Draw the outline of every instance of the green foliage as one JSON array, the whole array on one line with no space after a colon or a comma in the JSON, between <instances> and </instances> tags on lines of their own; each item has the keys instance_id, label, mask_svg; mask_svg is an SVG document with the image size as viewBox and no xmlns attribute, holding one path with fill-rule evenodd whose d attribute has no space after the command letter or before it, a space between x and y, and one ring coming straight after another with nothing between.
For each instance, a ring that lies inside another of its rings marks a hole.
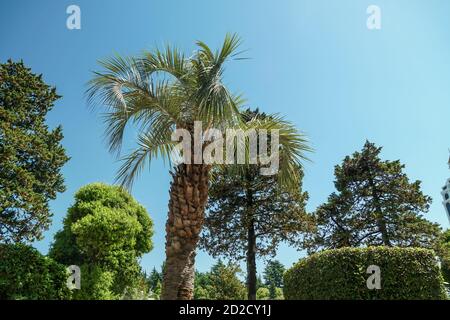
<instances>
[{"instance_id":1,"label":"green foliage","mask_svg":"<svg viewBox=\"0 0 450 320\"><path fill-rule=\"evenodd\" d=\"M256 267L256 257L274 256L278 247L281 242L286 242L294 246L300 246L304 232L309 228L310 217L305 211L305 205L308 197L307 193L302 191L301 181L303 174L301 167L297 166L297 174L300 178L295 189L286 189L279 181L277 175L266 176L261 174L262 165L239 166L227 166L216 168L213 172L213 178L210 185L204 228L199 245L214 257L224 257L236 261L246 259L247 269L247 285L250 299L254 299L254 294L257 290ZM242 117L249 123L270 119L272 117L259 112L247 110Z\"/></svg>"},{"instance_id":2,"label":"green foliage","mask_svg":"<svg viewBox=\"0 0 450 320\"><path fill-rule=\"evenodd\" d=\"M323 249L331 249L349 246L356 247L384 245L389 246L434 248L440 234L440 228L438 224L432 223L422 217L422 213L428 211L432 199L421 192L421 181L410 182L407 176L403 171L404 167L399 161L382 161L379 156L382 149L367 141L363 150L345 158L342 165L335 167L335 186L338 192L331 194L327 202L319 207L315 213L317 229L304 245L310 253Z\"/></svg>"},{"instance_id":3,"label":"green foliage","mask_svg":"<svg viewBox=\"0 0 450 320\"><path fill-rule=\"evenodd\" d=\"M450 283L450 229L442 233L441 240L441 245L438 251L439 251L439 255L441 260L441 270L444 278L447 283Z\"/></svg>"},{"instance_id":4,"label":"green foliage","mask_svg":"<svg viewBox=\"0 0 450 320\"><path fill-rule=\"evenodd\" d=\"M144 273L141 274L132 286L126 287L125 291L119 299L126 300L158 300L160 296L161 292L161 282L158 283L154 291L152 291L146 278Z\"/></svg>"},{"instance_id":5,"label":"green foliage","mask_svg":"<svg viewBox=\"0 0 450 320\"><path fill-rule=\"evenodd\" d=\"M163 50L156 49L136 57L114 57L100 62L103 70L96 72L89 83L88 100L92 106L100 106L104 108L104 116L110 151L120 155L126 129L133 125L137 134L136 146L132 152L122 158L123 162L117 174L117 180L122 186L131 187L135 179L154 158L162 158L172 162L174 151L179 151L180 144L172 139L174 130L181 129L193 135L196 122L200 122L204 129L221 129L266 130L278 132L279 141L278 145L279 157L278 183L289 189L296 190L299 183L301 162L305 159L304 153L311 150L304 135L298 131L294 125L277 115L247 122L243 121L240 110L243 100L239 95L232 94L223 81L226 62L237 57L240 40L238 36L227 34L220 50L213 51L202 41L196 41L197 49L193 54L186 56L176 48L168 46ZM183 254L196 249L198 236L203 222L203 215L198 219L188 221L198 227L187 233L169 226L174 222L175 208L170 201L167 235L168 269L184 270L184 266L179 265L184 259L169 259L172 255ZM173 178L188 185L197 185L197 179L187 162L191 163L191 156L183 153L184 163L174 166ZM195 198L193 210L203 214L207 197L207 188L201 187L199 193L186 193L186 198ZM203 164L193 166L206 173L199 181L206 184L209 179L209 165ZM171 282L173 278L193 276L192 272L188 275L176 274L172 272L165 273L165 282ZM165 297L175 297L175 286L165 286ZM192 296L192 288L178 288L188 296ZM182 245L175 239L175 232L187 241ZM211 141L206 138L200 149L204 151ZM250 162L248 148L244 147L246 164ZM171 189L171 200L178 196L178 190ZM177 175L187 173L186 180L179 180ZM223 151L224 144L218 147L215 140L214 145ZM191 280L182 282L188 286L192 284Z\"/></svg>"},{"instance_id":6,"label":"green foliage","mask_svg":"<svg viewBox=\"0 0 450 320\"><path fill-rule=\"evenodd\" d=\"M144 278L146 282L150 292L150 299L155 300L159 300L161 296L162 285L163 277L163 273L156 270L156 268L153 268L152 272L148 276L145 272L144 274ZM164 269L164 263L161 269L162 270Z\"/></svg>"},{"instance_id":7,"label":"green foliage","mask_svg":"<svg viewBox=\"0 0 450 320\"><path fill-rule=\"evenodd\" d=\"M257 289L256 299L259 300L283 300L284 298L283 293L283 289L281 288L276 288L270 289L266 287L261 287Z\"/></svg>"},{"instance_id":8,"label":"green foliage","mask_svg":"<svg viewBox=\"0 0 450 320\"><path fill-rule=\"evenodd\" d=\"M209 253L215 257L222 256L236 260L246 259L247 254L249 233L252 229L256 242L256 255L261 257L274 255L280 242L285 241L292 245L299 244L303 233L307 228L308 217L304 210L307 194L303 192L285 192L280 189L275 176L261 176L258 167L248 167L245 176L235 175L228 169L221 170L210 186L205 225L201 240L201 246Z\"/></svg>"},{"instance_id":9,"label":"green foliage","mask_svg":"<svg viewBox=\"0 0 450 320\"><path fill-rule=\"evenodd\" d=\"M269 290L269 299L277 299L277 289L282 288L283 286L283 278L285 270L284 266L277 260L273 260L268 262L264 271L264 275L265 283Z\"/></svg>"},{"instance_id":10,"label":"green foliage","mask_svg":"<svg viewBox=\"0 0 450 320\"><path fill-rule=\"evenodd\" d=\"M121 292L113 292L112 288L114 284L114 279L115 277L114 272L102 270L102 268L96 265L91 265L85 264L80 267L81 275L81 290L74 291L75 299L86 300L108 300L119 299Z\"/></svg>"},{"instance_id":11,"label":"green foliage","mask_svg":"<svg viewBox=\"0 0 450 320\"><path fill-rule=\"evenodd\" d=\"M142 254L150 251L153 246L151 240L153 233L153 224L145 208L135 201L129 193L119 187L96 183L83 187L76 193L74 205L69 208L63 229L56 234L49 254L56 260L67 265L73 264L82 266L81 290L75 294L75 298L88 299L107 299L120 297L126 292L130 293L143 279L138 260Z\"/></svg>"},{"instance_id":12,"label":"green foliage","mask_svg":"<svg viewBox=\"0 0 450 320\"><path fill-rule=\"evenodd\" d=\"M150 296L151 299L155 300L159 300L161 298L162 290L162 280L160 281L158 281L154 288L152 290Z\"/></svg>"},{"instance_id":13,"label":"green foliage","mask_svg":"<svg viewBox=\"0 0 450 320\"><path fill-rule=\"evenodd\" d=\"M283 289L279 287L278 286L275 290L275 294L273 299L276 300L282 300L286 299L284 297Z\"/></svg>"},{"instance_id":14,"label":"green foliage","mask_svg":"<svg viewBox=\"0 0 450 320\"><path fill-rule=\"evenodd\" d=\"M307 229L308 216L304 210L309 195L301 189L301 181L303 174L301 167L297 167L297 174L300 178L295 190L286 190L278 181L277 175L266 176L259 173L262 166L258 165L247 166L239 165L237 166L226 166L218 168L213 172L213 177L210 186L204 229L201 240L201 246L209 253L215 257L223 256L235 260L245 259L248 255L249 241L256 241L255 254L260 257L273 256L280 242L284 241L294 245L299 245L302 233ZM248 110L242 114L248 123L271 117L257 111ZM241 167L238 171L235 167Z\"/></svg>"},{"instance_id":15,"label":"green foliage","mask_svg":"<svg viewBox=\"0 0 450 320\"><path fill-rule=\"evenodd\" d=\"M268 288L264 287L259 287L257 291L257 300L269 300L270 298L270 292Z\"/></svg>"},{"instance_id":16,"label":"green foliage","mask_svg":"<svg viewBox=\"0 0 450 320\"><path fill-rule=\"evenodd\" d=\"M197 271L195 274L194 299L199 300L241 300L246 298L246 290L245 286L238 277L241 272L240 268L235 264L231 263L225 264L220 260L211 268L211 271L203 273Z\"/></svg>"},{"instance_id":17,"label":"green foliage","mask_svg":"<svg viewBox=\"0 0 450 320\"><path fill-rule=\"evenodd\" d=\"M60 143L63 138L61 126L51 131L45 123L46 114L53 108L54 102L59 98L55 89L44 83L41 75L35 75L21 62L14 63L10 60L4 64L0 64L0 242L17 242L24 241L29 242L42 238L42 232L48 229L52 215L49 209L48 201L56 198L57 193L65 191L64 181L60 171L62 167L68 160L64 149Z\"/></svg>"},{"instance_id":18,"label":"green foliage","mask_svg":"<svg viewBox=\"0 0 450 320\"><path fill-rule=\"evenodd\" d=\"M209 273L204 273L196 271L195 273L194 288L194 299L197 300L206 300L211 299L210 296L211 283L210 280Z\"/></svg>"},{"instance_id":19,"label":"green foliage","mask_svg":"<svg viewBox=\"0 0 450 320\"><path fill-rule=\"evenodd\" d=\"M46 300L69 299L71 295L70 290L66 287L66 282L69 275L65 267L49 258L42 255L35 249L29 246L22 244L0 244L0 300L13 300L17 299L36 300Z\"/></svg>"},{"instance_id":20,"label":"green foliage","mask_svg":"<svg viewBox=\"0 0 450 320\"><path fill-rule=\"evenodd\" d=\"M328 300L341 299L387 300L440 299L446 299L445 289L442 276L439 270L433 251L426 249L414 248L369 247L367 248L344 248L320 252L301 260L285 273L284 280L284 294L287 299L293 300L324 299ZM366 273L370 265L379 266L381 271L381 290L368 290L366 282L370 275Z\"/></svg>"},{"instance_id":21,"label":"green foliage","mask_svg":"<svg viewBox=\"0 0 450 320\"><path fill-rule=\"evenodd\" d=\"M238 275L241 271L237 265L230 263L226 265L220 259L219 262L213 266L209 275L209 297L214 300L241 300L245 299L246 295L246 288L244 284L239 280Z\"/></svg>"},{"instance_id":22,"label":"green foliage","mask_svg":"<svg viewBox=\"0 0 450 320\"><path fill-rule=\"evenodd\" d=\"M204 128L255 129L279 130L280 156L280 168L278 177L281 184L295 188L300 177L297 168L304 157L305 151L310 151L305 137L289 122L276 115L266 119L256 119L249 123L242 123L240 111L243 100L240 95L232 94L223 81L225 66L229 60L236 59L239 54L238 48L241 42L237 35L227 34L223 42L222 48L216 51L211 50L205 43L197 40L197 50L192 54L186 56L175 47L168 46L163 50L157 49L144 53L138 57L124 57L116 56L100 62L103 70L94 73L94 77L89 83L88 95L90 104L105 107L106 132L111 152L120 153L127 124L131 123L137 127L138 136L136 149L123 158L123 163L117 175L117 179L122 185L130 187L134 180L151 160L160 157L170 162L172 152L178 143L170 138L175 128L193 131L195 121L202 121Z\"/></svg>"},{"instance_id":23,"label":"green foliage","mask_svg":"<svg viewBox=\"0 0 450 320\"><path fill-rule=\"evenodd\" d=\"M154 267L151 273L147 278L147 280L149 284L150 290L153 292L154 296L153 298L158 298L159 300L159 296L161 292L161 286L163 278L162 272L158 272Z\"/></svg>"}]
</instances>

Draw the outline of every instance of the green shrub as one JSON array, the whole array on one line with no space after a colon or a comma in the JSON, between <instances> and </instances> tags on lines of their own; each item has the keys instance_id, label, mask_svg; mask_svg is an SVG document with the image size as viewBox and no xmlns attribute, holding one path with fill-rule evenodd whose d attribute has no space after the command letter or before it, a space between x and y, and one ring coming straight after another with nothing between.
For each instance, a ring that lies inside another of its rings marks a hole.
<instances>
[{"instance_id":1,"label":"green shrub","mask_svg":"<svg viewBox=\"0 0 450 320\"><path fill-rule=\"evenodd\" d=\"M265 287L261 287L259 288L258 288L256 296L257 296L257 300L269 300L270 294L269 289Z\"/></svg>"},{"instance_id":2,"label":"green shrub","mask_svg":"<svg viewBox=\"0 0 450 320\"><path fill-rule=\"evenodd\" d=\"M0 300L6 300L24 299L31 300L47 300L66 299L70 298L71 293L66 284L68 274L66 267L41 254L35 248L22 244L0 244Z\"/></svg>"},{"instance_id":3,"label":"green shrub","mask_svg":"<svg viewBox=\"0 0 450 320\"><path fill-rule=\"evenodd\" d=\"M78 265L81 269L81 289L74 292L73 299L95 300L118 299L122 297L132 299L141 297L141 291L148 293L148 289L142 287L143 278L139 261L142 255L152 250L153 223L144 207L140 204L124 189L118 186L112 186L101 183L93 183L81 188L75 195L75 203L68 209L68 213L63 222L63 229L56 233L55 240L50 248L49 256L58 262L67 265Z\"/></svg>"},{"instance_id":4,"label":"green shrub","mask_svg":"<svg viewBox=\"0 0 450 320\"><path fill-rule=\"evenodd\" d=\"M445 299L446 295L442 277L433 252L427 249L407 248L371 247L367 248L347 248L323 251L301 260L284 274L284 297L291 300L316 299L334 300L339 299L370 299L391 300L434 299ZM375 265L381 268L381 289L368 290L366 281L370 276L366 271L369 265Z\"/></svg>"}]
</instances>

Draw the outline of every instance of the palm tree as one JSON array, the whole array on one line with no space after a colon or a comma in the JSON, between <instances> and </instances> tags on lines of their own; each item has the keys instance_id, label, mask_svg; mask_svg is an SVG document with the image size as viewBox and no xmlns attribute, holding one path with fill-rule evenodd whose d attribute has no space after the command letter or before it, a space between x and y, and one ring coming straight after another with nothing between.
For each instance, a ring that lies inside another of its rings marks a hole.
<instances>
[{"instance_id":1,"label":"palm tree","mask_svg":"<svg viewBox=\"0 0 450 320\"><path fill-rule=\"evenodd\" d=\"M95 73L88 90L88 99L91 105L101 105L106 107L105 117L106 129L110 151L119 155L127 125L132 124L138 128L137 146L135 150L123 158L123 163L117 175L117 182L126 187L130 187L145 165L155 158L161 157L170 161L172 152L178 142L172 141L171 136L175 129L184 129L193 134L195 121L200 121L205 129L212 128L238 128L279 129L280 181L295 188L299 178L298 167L305 151L309 149L303 136L288 122L277 116L272 117L268 120L260 119L247 123L241 120L240 109L242 102L240 96L231 94L223 83L224 62L233 58L237 59L240 40L236 35L227 35L220 50L214 52L203 42L197 41L198 50L190 57L185 57L178 49L168 46L163 52L157 49L151 52L145 52L138 58L123 58L118 56L99 62L105 70ZM193 299L193 289L195 252L204 220L204 210L208 195L208 187L211 164L186 163L174 164L171 171L172 179L169 194L168 217L166 225L166 257L162 293L162 299Z\"/></svg>"}]
</instances>

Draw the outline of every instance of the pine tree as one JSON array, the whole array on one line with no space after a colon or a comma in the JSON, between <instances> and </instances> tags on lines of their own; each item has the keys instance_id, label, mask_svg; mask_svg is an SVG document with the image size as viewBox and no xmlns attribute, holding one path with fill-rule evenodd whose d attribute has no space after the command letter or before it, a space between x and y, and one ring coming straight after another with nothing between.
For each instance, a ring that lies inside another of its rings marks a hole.
<instances>
[{"instance_id":1,"label":"pine tree","mask_svg":"<svg viewBox=\"0 0 450 320\"><path fill-rule=\"evenodd\" d=\"M154 293L157 288L158 284L161 284L162 280L162 273L158 272L155 267L154 267L152 271L148 277L147 277L149 284L150 288Z\"/></svg>"},{"instance_id":2,"label":"pine tree","mask_svg":"<svg viewBox=\"0 0 450 320\"><path fill-rule=\"evenodd\" d=\"M21 62L14 63L10 60L4 64L0 64L0 242L29 242L42 238L42 232L48 229L52 214L49 208L49 201L56 198L57 193L65 191L64 180L60 171L62 167L68 160L61 142L63 136L61 126L50 131L45 122L46 115L53 107L54 102L59 98L54 87L49 86L43 82L41 75L35 75Z\"/></svg>"},{"instance_id":3,"label":"pine tree","mask_svg":"<svg viewBox=\"0 0 450 320\"><path fill-rule=\"evenodd\" d=\"M421 181L410 182L400 161L382 161L379 156L382 149L367 141L362 151L346 157L341 165L335 166L335 185L337 192L331 194L327 202L320 206L315 213L317 228L316 232L312 234L305 243L305 247L311 252L323 249L344 247L375 246L379 245L409 247L413 246L433 248L440 232L439 224L431 223L421 215L427 212L432 199L421 192Z\"/></svg>"},{"instance_id":4,"label":"pine tree","mask_svg":"<svg viewBox=\"0 0 450 320\"><path fill-rule=\"evenodd\" d=\"M277 260L273 260L268 262L264 271L264 275L265 283L269 290L269 299L277 299L277 288L283 288L283 276L285 269L283 265Z\"/></svg>"},{"instance_id":5,"label":"pine tree","mask_svg":"<svg viewBox=\"0 0 450 320\"><path fill-rule=\"evenodd\" d=\"M247 287L249 300L256 300L257 278L256 257L274 256L279 243L284 241L297 247L301 242L304 231L310 228L310 219L305 210L305 205L308 197L307 193L303 191L300 183L295 190L286 191L279 183L277 175L267 176L260 175L260 166L254 165L252 166L243 166L243 170L237 170L232 166L221 167L214 172L215 178L210 185L205 222L205 226L201 239L201 247L215 257L222 256L237 261L246 259L247 265ZM243 118L248 122L270 117L258 111L247 110L243 114ZM303 175L301 167L297 167L300 182Z\"/></svg>"}]
</instances>

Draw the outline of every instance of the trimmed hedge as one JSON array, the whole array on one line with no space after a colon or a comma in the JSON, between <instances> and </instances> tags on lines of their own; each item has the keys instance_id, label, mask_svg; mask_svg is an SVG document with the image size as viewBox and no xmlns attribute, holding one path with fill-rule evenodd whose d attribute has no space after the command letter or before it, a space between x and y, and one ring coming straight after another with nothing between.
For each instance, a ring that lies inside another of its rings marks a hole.
<instances>
[{"instance_id":1,"label":"trimmed hedge","mask_svg":"<svg viewBox=\"0 0 450 320\"><path fill-rule=\"evenodd\" d=\"M22 244L0 244L0 300L15 300L19 299L34 300L46 300L69 299L71 294L70 290L66 286L68 275L66 267L39 253L35 248Z\"/></svg>"},{"instance_id":2,"label":"trimmed hedge","mask_svg":"<svg viewBox=\"0 0 450 320\"><path fill-rule=\"evenodd\" d=\"M370 300L374 299L385 300L446 299L444 281L438 266L433 251L419 248L368 247L370 248L345 248L320 252L301 260L284 274L284 294L286 299L295 300L337 300L341 299L354 300ZM381 271L381 290L368 290L366 281L371 275L366 273L367 268L371 265L379 266Z\"/></svg>"}]
</instances>

